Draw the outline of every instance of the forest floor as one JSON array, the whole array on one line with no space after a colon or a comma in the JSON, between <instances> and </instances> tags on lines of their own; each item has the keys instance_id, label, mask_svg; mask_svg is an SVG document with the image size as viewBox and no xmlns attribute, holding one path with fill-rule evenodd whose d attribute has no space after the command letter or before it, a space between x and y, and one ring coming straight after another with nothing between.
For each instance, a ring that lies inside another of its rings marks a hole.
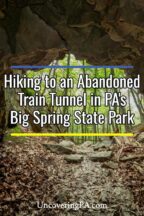
<instances>
[{"instance_id":1,"label":"forest floor","mask_svg":"<svg viewBox=\"0 0 144 216\"><path fill-rule=\"evenodd\" d=\"M105 146L97 146L97 148L94 152L94 146L88 141L79 146L77 145L72 145L72 150L75 154L76 158L72 156L73 162L68 160L71 155L67 155L46 149L46 145L55 145L56 141L51 141L47 138L25 138L23 141L21 137L10 141L6 141L0 147L1 154L0 159L0 215L7 216L33 216L37 215L42 216L98 216L144 216L144 146L137 143L133 144L126 144L121 146L117 144L112 144L110 140L104 140ZM108 159L106 155L100 160L93 161L92 158L96 156L95 154L102 151L105 154L112 152L112 156ZM59 204L59 208L48 208L48 204ZM65 208L63 204L70 204L71 208ZM47 208L44 208L44 203L47 204ZM66 143L71 144L69 141L63 141ZM133 158L130 157L132 153Z\"/></svg>"}]
</instances>

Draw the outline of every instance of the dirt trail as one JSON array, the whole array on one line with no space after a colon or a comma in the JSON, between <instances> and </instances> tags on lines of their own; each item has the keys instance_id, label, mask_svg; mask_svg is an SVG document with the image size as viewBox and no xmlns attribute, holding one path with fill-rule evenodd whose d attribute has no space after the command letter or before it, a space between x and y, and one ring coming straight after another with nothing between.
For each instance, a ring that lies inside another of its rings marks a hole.
<instances>
[{"instance_id":1,"label":"dirt trail","mask_svg":"<svg viewBox=\"0 0 144 216\"><path fill-rule=\"evenodd\" d=\"M28 138L24 140L15 140L7 142L1 147L1 166L0 177L1 181L0 188L0 195L1 215L7 216L12 215L22 216L25 215L29 216L34 215L59 216L115 216L132 216L134 215L143 216L142 202L143 198L143 175L133 170L133 162L124 162L118 163L114 162L115 158L116 150L115 146L110 147L113 154L111 159L101 162L92 162L89 157L94 152L93 147L88 145L76 146L74 148L77 152L83 156L83 161L76 163L70 163L65 160L65 155L53 153L45 148L44 143L48 143L48 138ZM60 204L59 209L41 208L47 205L45 204ZM63 204L70 204L68 205L74 208L64 208ZM109 151L109 147L105 149L105 151ZM140 164L143 166L143 159Z\"/></svg>"},{"instance_id":2,"label":"dirt trail","mask_svg":"<svg viewBox=\"0 0 144 216\"><path fill-rule=\"evenodd\" d=\"M84 205L78 210L72 210L64 214L70 216L74 215L83 216L81 215L87 216L91 215L101 216L109 215L107 216L119 215L130 216L135 215L133 208L134 199L132 194L130 190L129 190L124 186L122 178L120 178L119 174L118 169L112 169L104 168L104 165L108 162L94 162L89 159L89 156L93 150L92 148L85 148L85 152L89 152L88 154L84 155L84 159L81 163L75 164L70 163L70 164L65 163L64 169L65 169L63 177L59 183L56 187L58 192L58 201L61 203L67 202L74 203L78 203L81 201ZM64 216L63 212L59 215ZM94 205L92 209L93 203Z\"/></svg>"}]
</instances>

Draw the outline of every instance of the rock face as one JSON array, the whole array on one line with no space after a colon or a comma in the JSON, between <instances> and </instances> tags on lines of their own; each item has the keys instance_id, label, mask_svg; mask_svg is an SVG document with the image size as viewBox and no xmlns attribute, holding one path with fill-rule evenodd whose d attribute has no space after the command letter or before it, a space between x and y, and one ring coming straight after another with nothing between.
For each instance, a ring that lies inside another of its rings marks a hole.
<instances>
[{"instance_id":1,"label":"rock face","mask_svg":"<svg viewBox=\"0 0 144 216\"><path fill-rule=\"evenodd\" d=\"M72 155L69 155L64 157L65 160L70 163L81 163L79 162L83 161L83 156L81 155L76 154Z\"/></svg>"},{"instance_id":2,"label":"rock face","mask_svg":"<svg viewBox=\"0 0 144 216\"><path fill-rule=\"evenodd\" d=\"M56 144L44 144L45 147L49 150L54 153L61 154L74 154L75 152L70 148L62 146L64 145Z\"/></svg>"},{"instance_id":3,"label":"rock face","mask_svg":"<svg viewBox=\"0 0 144 216\"><path fill-rule=\"evenodd\" d=\"M24 51L30 52L36 49L47 49L64 47L63 41L55 30L46 24L46 23L30 10L31 9L27 7L22 10L21 18L20 19L20 23L17 34L16 35L16 51L17 53L21 53L26 52ZM28 21L32 20L31 21L31 22ZM31 42L31 43L28 42L32 41Z\"/></svg>"},{"instance_id":4,"label":"rock face","mask_svg":"<svg viewBox=\"0 0 144 216\"><path fill-rule=\"evenodd\" d=\"M92 141L86 141L80 145L82 146L80 147L85 148L90 147L94 144L93 143Z\"/></svg>"},{"instance_id":5,"label":"rock face","mask_svg":"<svg viewBox=\"0 0 144 216\"><path fill-rule=\"evenodd\" d=\"M95 151L101 148L108 148L113 144L109 142L99 142L95 144L94 143L93 149L94 147L94 151Z\"/></svg>"},{"instance_id":6,"label":"rock face","mask_svg":"<svg viewBox=\"0 0 144 216\"><path fill-rule=\"evenodd\" d=\"M64 147L71 148L73 148L75 145L76 144L71 141L65 140L64 140L62 141L58 144Z\"/></svg>"},{"instance_id":7,"label":"rock face","mask_svg":"<svg viewBox=\"0 0 144 216\"><path fill-rule=\"evenodd\" d=\"M91 161L95 161L95 162L99 161L102 162L108 160L112 157L112 151L102 151L100 152L91 154L89 157Z\"/></svg>"},{"instance_id":8,"label":"rock face","mask_svg":"<svg viewBox=\"0 0 144 216\"><path fill-rule=\"evenodd\" d=\"M41 49L45 50L51 48L61 47L65 46L71 53L75 54L78 59L87 59L89 63L101 65L108 64L108 65L115 64L131 64L135 66L135 73L131 71L131 75L141 74L141 82L143 85L144 79L143 73L144 59L143 50L144 44L144 24L143 20L144 14L144 3L142 0L112 1L105 0L100 2L96 0L88 0L84 1L80 0L68 0L59 1L39 0L38 3L34 1L6 1L1 1L0 12L0 26L2 34L0 37L0 53L4 56L5 54L10 52L14 54L22 52L28 53L31 50ZM141 84L141 91L144 92L144 86ZM2 36L6 33L7 40Z\"/></svg>"}]
</instances>

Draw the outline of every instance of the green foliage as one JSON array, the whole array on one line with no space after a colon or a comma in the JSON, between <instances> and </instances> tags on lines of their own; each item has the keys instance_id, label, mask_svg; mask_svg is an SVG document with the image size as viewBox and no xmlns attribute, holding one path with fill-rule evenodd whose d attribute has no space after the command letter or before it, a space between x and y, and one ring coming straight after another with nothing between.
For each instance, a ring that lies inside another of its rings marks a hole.
<instances>
[{"instance_id":1,"label":"green foliage","mask_svg":"<svg viewBox=\"0 0 144 216\"><path fill-rule=\"evenodd\" d=\"M5 134L4 140L6 141L11 140L15 140L16 138L15 137L11 137L11 136L10 133L14 133L21 133L22 131L21 126L17 125L17 126L11 129L10 128L10 132ZM27 139L25 137L21 137L20 136L19 141L24 141L24 139Z\"/></svg>"},{"instance_id":2,"label":"green foliage","mask_svg":"<svg viewBox=\"0 0 144 216\"><path fill-rule=\"evenodd\" d=\"M108 112L111 108L112 107L105 107L104 104L104 99L102 99L102 103L101 107L94 107L90 106L90 94L93 93L93 94L98 96L99 94L102 98L106 91L114 91L111 89L112 90L106 89L92 89L94 88L86 89L77 89L76 86L79 75L82 74L85 76L85 74L88 74L90 78L108 78L112 73L115 78L124 78L125 74L124 70L118 69L114 69L112 70L108 68L109 69L75 69L71 68L69 69L44 69L36 72L32 71L27 71L27 76L33 78L31 77L41 76L43 80L43 78L45 74L49 76L50 78L54 77L57 81L57 85L55 89L51 89L45 90L44 80L41 85L41 89L40 93L45 95L47 99L48 108L51 109L50 99L49 92L55 92L58 96L67 95L75 96L76 95L81 95L84 90L87 94L88 102L88 106L86 107L53 107L53 111L64 113L68 113L73 114L75 110L85 110L86 113L92 113L96 111L96 112L104 114L107 118ZM67 130L70 132L80 132L78 133L85 132L89 133L94 132L113 132L114 130L115 125L107 125L107 123L106 122L104 126L96 125L85 125L87 126L82 125L76 126L73 121L73 119L71 119L71 127ZM87 62L78 60L72 55L70 55L70 59L68 54L64 59L57 62L53 62L52 65L56 64L59 65L68 65L79 66L84 64L85 65L89 65ZM68 77L73 78L75 85L74 89L61 89L59 85L60 79L62 78L66 78ZM34 95L34 92L35 93L33 89L26 89L25 94L29 96ZM126 129L125 125L119 125L115 130L119 129L120 132L124 132L127 130ZM114 108L120 113L120 109L117 107ZM83 138L79 137L77 141L82 141ZM40 112L45 113L47 109L43 109L45 110ZM97 139L92 137L91 139L93 140ZM126 110L130 108L126 107Z\"/></svg>"},{"instance_id":3,"label":"green foliage","mask_svg":"<svg viewBox=\"0 0 144 216\"><path fill-rule=\"evenodd\" d=\"M33 89L27 89L29 88L21 90L24 92L26 96L34 96L35 92Z\"/></svg>"}]
</instances>

